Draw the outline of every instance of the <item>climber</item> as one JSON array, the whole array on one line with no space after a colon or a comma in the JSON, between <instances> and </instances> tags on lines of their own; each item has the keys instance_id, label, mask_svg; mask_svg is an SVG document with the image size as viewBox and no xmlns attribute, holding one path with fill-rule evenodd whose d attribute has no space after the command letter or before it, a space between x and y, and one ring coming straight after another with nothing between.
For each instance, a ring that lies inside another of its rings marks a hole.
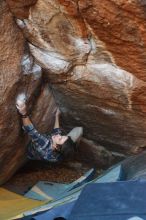
<instances>
[{"instance_id":1,"label":"climber","mask_svg":"<svg viewBox=\"0 0 146 220\"><path fill-rule=\"evenodd\" d=\"M52 131L50 136L47 136L40 134L34 126L30 119L29 115L27 113L27 108L25 100L23 101L17 99L16 104L16 106L20 115L22 119L23 124L23 128L28 135L29 135L31 139L31 143L28 146L27 154L29 159L36 160L43 160L51 162L58 162L65 158L69 153L73 152L76 146L76 141L77 143L82 135L83 131L82 127L77 127L73 129L72 130L68 135L63 135L61 130L59 126L59 120L60 112L58 108L55 115L55 122L53 131Z\"/></svg>"}]
</instances>

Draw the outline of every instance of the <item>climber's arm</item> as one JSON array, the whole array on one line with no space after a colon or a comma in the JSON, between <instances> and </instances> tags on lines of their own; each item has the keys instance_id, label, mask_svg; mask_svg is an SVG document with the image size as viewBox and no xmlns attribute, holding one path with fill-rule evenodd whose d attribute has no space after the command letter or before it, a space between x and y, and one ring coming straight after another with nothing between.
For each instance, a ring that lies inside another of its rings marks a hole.
<instances>
[{"instance_id":1,"label":"climber's arm","mask_svg":"<svg viewBox=\"0 0 146 220\"><path fill-rule=\"evenodd\" d=\"M25 131L31 138L34 143L37 143L37 145L41 153L41 148L45 146L43 145L46 145L49 141L48 139L37 131L34 126L30 119L30 118L27 114L26 108L26 104L25 107L22 111L22 109L20 110L19 108L19 112L21 116L23 124L23 128Z\"/></svg>"},{"instance_id":2,"label":"climber's arm","mask_svg":"<svg viewBox=\"0 0 146 220\"><path fill-rule=\"evenodd\" d=\"M22 103L16 103L16 107L22 119L24 129L26 127L33 127L33 125L30 119L28 114L27 113L27 107L25 102L20 102Z\"/></svg>"},{"instance_id":3,"label":"climber's arm","mask_svg":"<svg viewBox=\"0 0 146 220\"><path fill-rule=\"evenodd\" d=\"M24 103L20 104L22 105L16 104L17 110L18 108L19 113L21 116L23 124L23 126L26 126L33 125L27 113L27 107L25 101Z\"/></svg>"},{"instance_id":4,"label":"climber's arm","mask_svg":"<svg viewBox=\"0 0 146 220\"><path fill-rule=\"evenodd\" d=\"M22 121L24 126L28 126L33 125L29 117L30 116L24 116L26 117L22 117Z\"/></svg>"},{"instance_id":5,"label":"climber's arm","mask_svg":"<svg viewBox=\"0 0 146 220\"><path fill-rule=\"evenodd\" d=\"M27 113L27 107L25 102L18 104L17 102L16 106L19 112L19 113L21 116L23 124L23 128L27 134L31 137L32 141L35 142L38 148L40 153L41 153L42 148L48 144L50 140L48 139L37 131L33 125L33 124L30 119L28 114Z\"/></svg>"},{"instance_id":6,"label":"climber's arm","mask_svg":"<svg viewBox=\"0 0 146 220\"><path fill-rule=\"evenodd\" d=\"M54 129L57 128L61 127L60 126L59 124L60 112L59 107L56 112L55 117Z\"/></svg>"}]
</instances>

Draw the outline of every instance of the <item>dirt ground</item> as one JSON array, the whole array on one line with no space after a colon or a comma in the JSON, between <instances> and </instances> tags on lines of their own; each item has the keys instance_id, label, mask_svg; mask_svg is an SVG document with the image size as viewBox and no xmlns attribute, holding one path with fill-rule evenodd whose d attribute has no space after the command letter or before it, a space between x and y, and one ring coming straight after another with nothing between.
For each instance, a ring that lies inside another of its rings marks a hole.
<instances>
[{"instance_id":1,"label":"dirt ground","mask_svg":"<svg viewBox=\"0 0 146 220\"><path fill-rule=\"evenodd\" d=\"M7 183L3 185L3 187L9 190L23 195L26 192L35 184L39 181L47 181L61 183L69 183L75 180L81 176L92 167L88 166L90 165L83 164L76 161L66 163L58 164L50 164L43 162L34 161L30 161L13 176ZM97 174L98 174L102 171L98 169Z\"/></svg>"}]
</instances>

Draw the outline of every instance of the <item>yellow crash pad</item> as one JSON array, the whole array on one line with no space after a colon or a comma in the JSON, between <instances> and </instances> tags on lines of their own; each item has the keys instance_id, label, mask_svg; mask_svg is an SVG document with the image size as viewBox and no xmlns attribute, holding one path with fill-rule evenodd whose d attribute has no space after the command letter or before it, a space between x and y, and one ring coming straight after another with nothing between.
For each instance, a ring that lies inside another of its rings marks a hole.
<instances>
[{"instance_id":1,"label":"yellow crash pad","mask_svg":"<svg viewBox=\"0 0 146 220\"><path fill-rule=\"evenodd\" d=\"M27 198L17 194L9 191L3 188L0 188L0 220L8 220L13 219L18 217L22 217L23 212L30 210L36 207L38 207L46 203L46 200L45 202L39 201L34 200L30 199Z\"/></svg>"}]
</instances>

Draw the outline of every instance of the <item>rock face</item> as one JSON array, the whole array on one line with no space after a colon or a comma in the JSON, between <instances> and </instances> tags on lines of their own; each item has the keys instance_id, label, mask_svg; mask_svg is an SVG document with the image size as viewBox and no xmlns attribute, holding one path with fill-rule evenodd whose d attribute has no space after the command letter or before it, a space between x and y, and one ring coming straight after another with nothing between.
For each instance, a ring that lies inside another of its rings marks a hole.
<instances>
[{"instance_id":1,"label":"rock face","mask_svg":"<svg viewBox=\"0 0 146 220\"><path fill-rule=\"evenodd\" d=\"M41 67L36 64L33 57L31 56L27 45L22 33L16 24L13 16L9 9L8 5L5 1L1 1L0 6L0 34L1 38L0 51L1 56L0 69L1 74L0 75L0 138L1 142L0 145L1 149L0 154L0 185L5 181L23 164L26 159L25 154L25 147L28 140L22 131L21 126L20 118L16 111L15 104L15 99L17 94L21 92L25 92L28 97L28 101L30 101L30 109L36 115L31 115L39 129L43 132L52 127L53 117L51 120L53 110L55 106L54 100L47 85L44 86L42 83L42 73ZM33 110L34 107L36 109L36 113ZM47 121L47 123L43 122Z\"/></svg>"},{"instance_id":2,"label":"rock face","mask_svg":"<svg viewBox=\"0 0 146 220\"><path fill-rule=\"evenodd\" d=\"M40 131L45 131L51 128L53 119L46 125L42 122L49 119L52 112L55 107L55 103L48 87L48 83L53 93L53 95L62 112L62 120L64 127L68 130L74 126L84 126L84 137L102 145L109 151L122 152L125 154L132 152L137 148L142 148L146 146L146 77L145 69L146 63L146 4L144 0L131 1L121 0L105 0L101 1L97 0L53 0L37 0L24 1L4 0L0 2L1 20L1 40L2 42L0 52L2 54L0 91L1 96L0 121L1 149L0 157L1 169L1 174L0 178L1 182L5 181L20 165L24 160L24 147L28 141L20 130L20 122L14 104L16 93L23 91L27 92L30 105L30 109L33 113L33 119L39 127ZM49 106L45 103L51 103Z\"/></svg>"}]
</instances>

